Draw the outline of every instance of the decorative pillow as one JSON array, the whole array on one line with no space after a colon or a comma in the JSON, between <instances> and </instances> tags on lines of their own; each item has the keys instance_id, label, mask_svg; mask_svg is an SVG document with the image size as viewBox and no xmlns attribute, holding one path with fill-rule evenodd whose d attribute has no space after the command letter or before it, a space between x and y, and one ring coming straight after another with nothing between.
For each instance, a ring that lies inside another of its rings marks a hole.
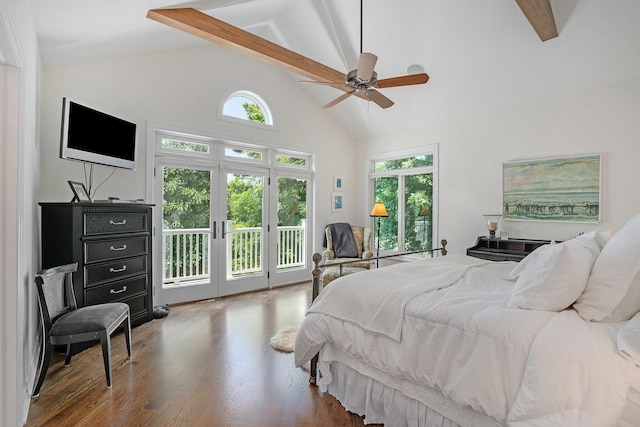
<instances>
[{"instance_id":1,"label":"decorative pillow","mask_svg":"<svg viewBox=\"0 0 640 427\"><path fill-rule=\"evenodd\" d=\"M514 281L518 279L522 271L526 268L529 263L535 262L540 257L544 256L544 253L553 245L556 243L552 241L550 244L546 244L538 247L518 263L505 279Z\"/></svg>"},{"instance_id":2,"label":"decorative pillow","mask_svg":"<svg viewBox=\"0 0 640 427\"><path fill-rule=\"evenodd\" d=\"M513 289L507 306L528 309L559 312L572 305L584 290L592 267L601 250L594 238L579 236L573 239L559 244L549 245L529 260L519 274ZM533 255L538 249L528 256Z\"/></svg>"},{"instance_id":3,"label":"decorative pillow","mask_svg":"<svg viewBox=\"0 0 640 427\"><path fill-rule=\"evenodd\" d=\"M607 242L593 267L590 278L584 291L574 306L579 315L589 321L621 321L631 319L640 309L640 278L638 274L640 270L640 214L631 219Z\"/></svg>"},{"instance_id":4,"label":"decorative pillow","mask_svg":"<svg viewBox=\"0 0 640 427\"><path fill-rule=\"evenodd\" d=\"M622 356L632 361L637 365L640 366L640 313L634 316L629 322L618 331L617 340L618 349Z\"/></svg>"}]
</instances>

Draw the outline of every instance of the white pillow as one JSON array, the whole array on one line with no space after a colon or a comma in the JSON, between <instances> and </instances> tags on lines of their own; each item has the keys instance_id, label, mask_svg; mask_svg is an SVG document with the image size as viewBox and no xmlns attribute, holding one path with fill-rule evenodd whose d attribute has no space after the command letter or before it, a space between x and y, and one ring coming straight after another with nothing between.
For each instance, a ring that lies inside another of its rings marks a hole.
<instances>
[{"instance_id":1,"label":"white pillow","mask_svg":"<svg viewBox=\"0 0 640 427\"><path fill-rule=\"evenodd\" d=\"M603 249L593 267L590 278L584 291L574 306L579 315L587 321L621 321L631 319L640 309L640 279L637 275L640 271L640 215L636 215L627 222L622 229L612 236Z\"/></svg>"},{"instance_id":2,"label":"white pillow","mask_svg":"<svg viewBox=\"0 0 640 427\"><path fill-rule=\"evenodd\" d=\"M618 349L622 356L629 360L633 361L636 365L640 366L640 313L634 316L629 322L618 331L617 340Z\"/></svg>"},{"instance_id":3,"label":"white pillow","mask_svg":"<svg viewBox=\"0 0 640 427\"><path fill-rule=\"evenodd\" d=\"M586 237L594 238L601 251L607 243L612 237L611 231L607 231L593 231L582 234L579 236Z\"/></svg>"},{"instance_id":4,"label":"white pillow","mask_svg":"<svg viewBox=\"0 0 640 427\"><path fill-rule=\"evenodd\" d=\"M541 251L536 257L531 259L520 273L506 306L528 309L559 312L572 305L583 291L589 278L590 271L601 250L593 237L585 236L579 236L573 239L559 244L551 245Z\"/></svg>"},{"instance_id":5,"label":"white pillow","mask_svg":"<svg viewBox=\"0 0 640 427\"><path fill-rule=\"evenodd\" d=\"M533 251L529 254L516 265L505 279L508 280L517 280L519 277L521 272L526 268L529 263L535 262L539 257L544 256L544 252L548 250L551 245L556 245L553 241L547 244L540 246Z\"/></svg>"}]
</instances>

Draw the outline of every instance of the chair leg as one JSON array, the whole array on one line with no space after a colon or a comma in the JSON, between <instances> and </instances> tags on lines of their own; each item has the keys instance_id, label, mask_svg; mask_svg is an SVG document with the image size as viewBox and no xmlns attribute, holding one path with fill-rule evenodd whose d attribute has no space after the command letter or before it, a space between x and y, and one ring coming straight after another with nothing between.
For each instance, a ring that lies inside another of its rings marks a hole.
<instances>
[{"instance_id":1,"label":"chair leg","mask_svg":"<svg viewBox=\"0 0 640 427\"><path fill-rule=\"evenodd\" d=\"M125 320L124 329L125 336L128 355L129 358L132 359L132 353L131 332L131 323L129 315Z\"/></svg>"},{"instance_id":2,"label":"chair leg","mask_svg":"<svg viewBox=\"0 0 640 427\"><path fill-rule=\"evenodd\" d=\"M65 365L65 367L70 365L71 359L74 353L74 344L72 343L67 345L66 355L64 367Z\"/></svg>"},{"instance_id":3,"label":"chair leg","mask_svg":"<svg viewBox=\"0 0 640 427\"><path fill-rule=\"evenodd\" d=\"M110 352L111 348L110 341L110 337L107 333L106 336L102 337L101 339L103 358L107 383L107 387L111 388L111 354Z\"/></svg>"},{"instance_id":4,"label":"chair leg","mask_svg":"<svg viewBox=\"0 0 640 427\"><path fill-rule=\"evenodd\" d=\"M49 343L44 343L44 350L39 372L36 383L33 390L32 396L35 397L39 396L39 393L48 369L51 359L53 351L53 346Z\"/></svg>"}]
</instances>

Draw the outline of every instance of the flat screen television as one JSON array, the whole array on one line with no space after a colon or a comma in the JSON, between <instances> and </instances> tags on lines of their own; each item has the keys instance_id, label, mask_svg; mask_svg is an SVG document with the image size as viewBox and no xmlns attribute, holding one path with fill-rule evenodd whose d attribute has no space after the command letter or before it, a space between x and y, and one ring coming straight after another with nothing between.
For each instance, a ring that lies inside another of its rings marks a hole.
<instances>
[{"instance_id":1,"label":"flat screen television","mask_svg":"<svg viewBox=\"0 0 640 427\"><path fill-rule=\"evenodd\" d=\"M109 166L134 170L136 165L135 157L136 153L136 124L80 104L63 97L61 140L60 158L89 162Z\"/></svg>"}]
</instances>

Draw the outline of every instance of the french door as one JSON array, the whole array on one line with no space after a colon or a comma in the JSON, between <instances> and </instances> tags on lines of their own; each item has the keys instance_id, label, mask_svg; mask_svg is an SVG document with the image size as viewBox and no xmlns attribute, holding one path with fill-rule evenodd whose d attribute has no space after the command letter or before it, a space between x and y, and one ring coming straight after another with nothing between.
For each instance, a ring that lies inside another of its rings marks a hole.
<instances>
[{"instance_id":1,"label":"french door","mask_svg":"<svg viewBox=\"0 0 640 427\"><path fill-rule=\"evenodd\" d=\"M162 257L162 273L156 271L156 277L162 277L162 286L157 286L156 304L173 303L205 299L255 290L308 279L307 240L308 234L306 216L309 179L275 174L276 185L269 186L269 169L257 167L218 165L214 167L169 163L158 160L156 164L156 200L163 202L155 209L156 224L163 224L160 231L156 225L156 237L155 258ZM268 218L279 218L271 224Z\"/></svg>"},{"instance_id":2,"label":"french door","mask_svg":"<svg viewBox=\"0 0 640 427\"><path fill-rule=\"evenodd\" d=\"M154 212L155 235L154 258L162 260L160 269L154 269L156 279L155 305L212 298L219 295L218 266L212 263L219 258L221 251L216 242L219 235L217 215L218 211L219 176L212 167L165 163L156 159L155 172L155 193L154 198L157 202Z\"/></svg>"},{"instance_id":3,"label":"french door","mask_svg":"<svg viewBox=\"0 0 640 427\"><path fill-rule=\"evenodd\" d=\"M267 195L268 169L242 167L244 168L222 167L221 173L218 216L220 223L220 234L216 243L220 251L217 264L220 282L219 295L227 295L261 289L268 287L268 262L266 249L268 242L268 199Z\"/></svg>"}]
</instances>

